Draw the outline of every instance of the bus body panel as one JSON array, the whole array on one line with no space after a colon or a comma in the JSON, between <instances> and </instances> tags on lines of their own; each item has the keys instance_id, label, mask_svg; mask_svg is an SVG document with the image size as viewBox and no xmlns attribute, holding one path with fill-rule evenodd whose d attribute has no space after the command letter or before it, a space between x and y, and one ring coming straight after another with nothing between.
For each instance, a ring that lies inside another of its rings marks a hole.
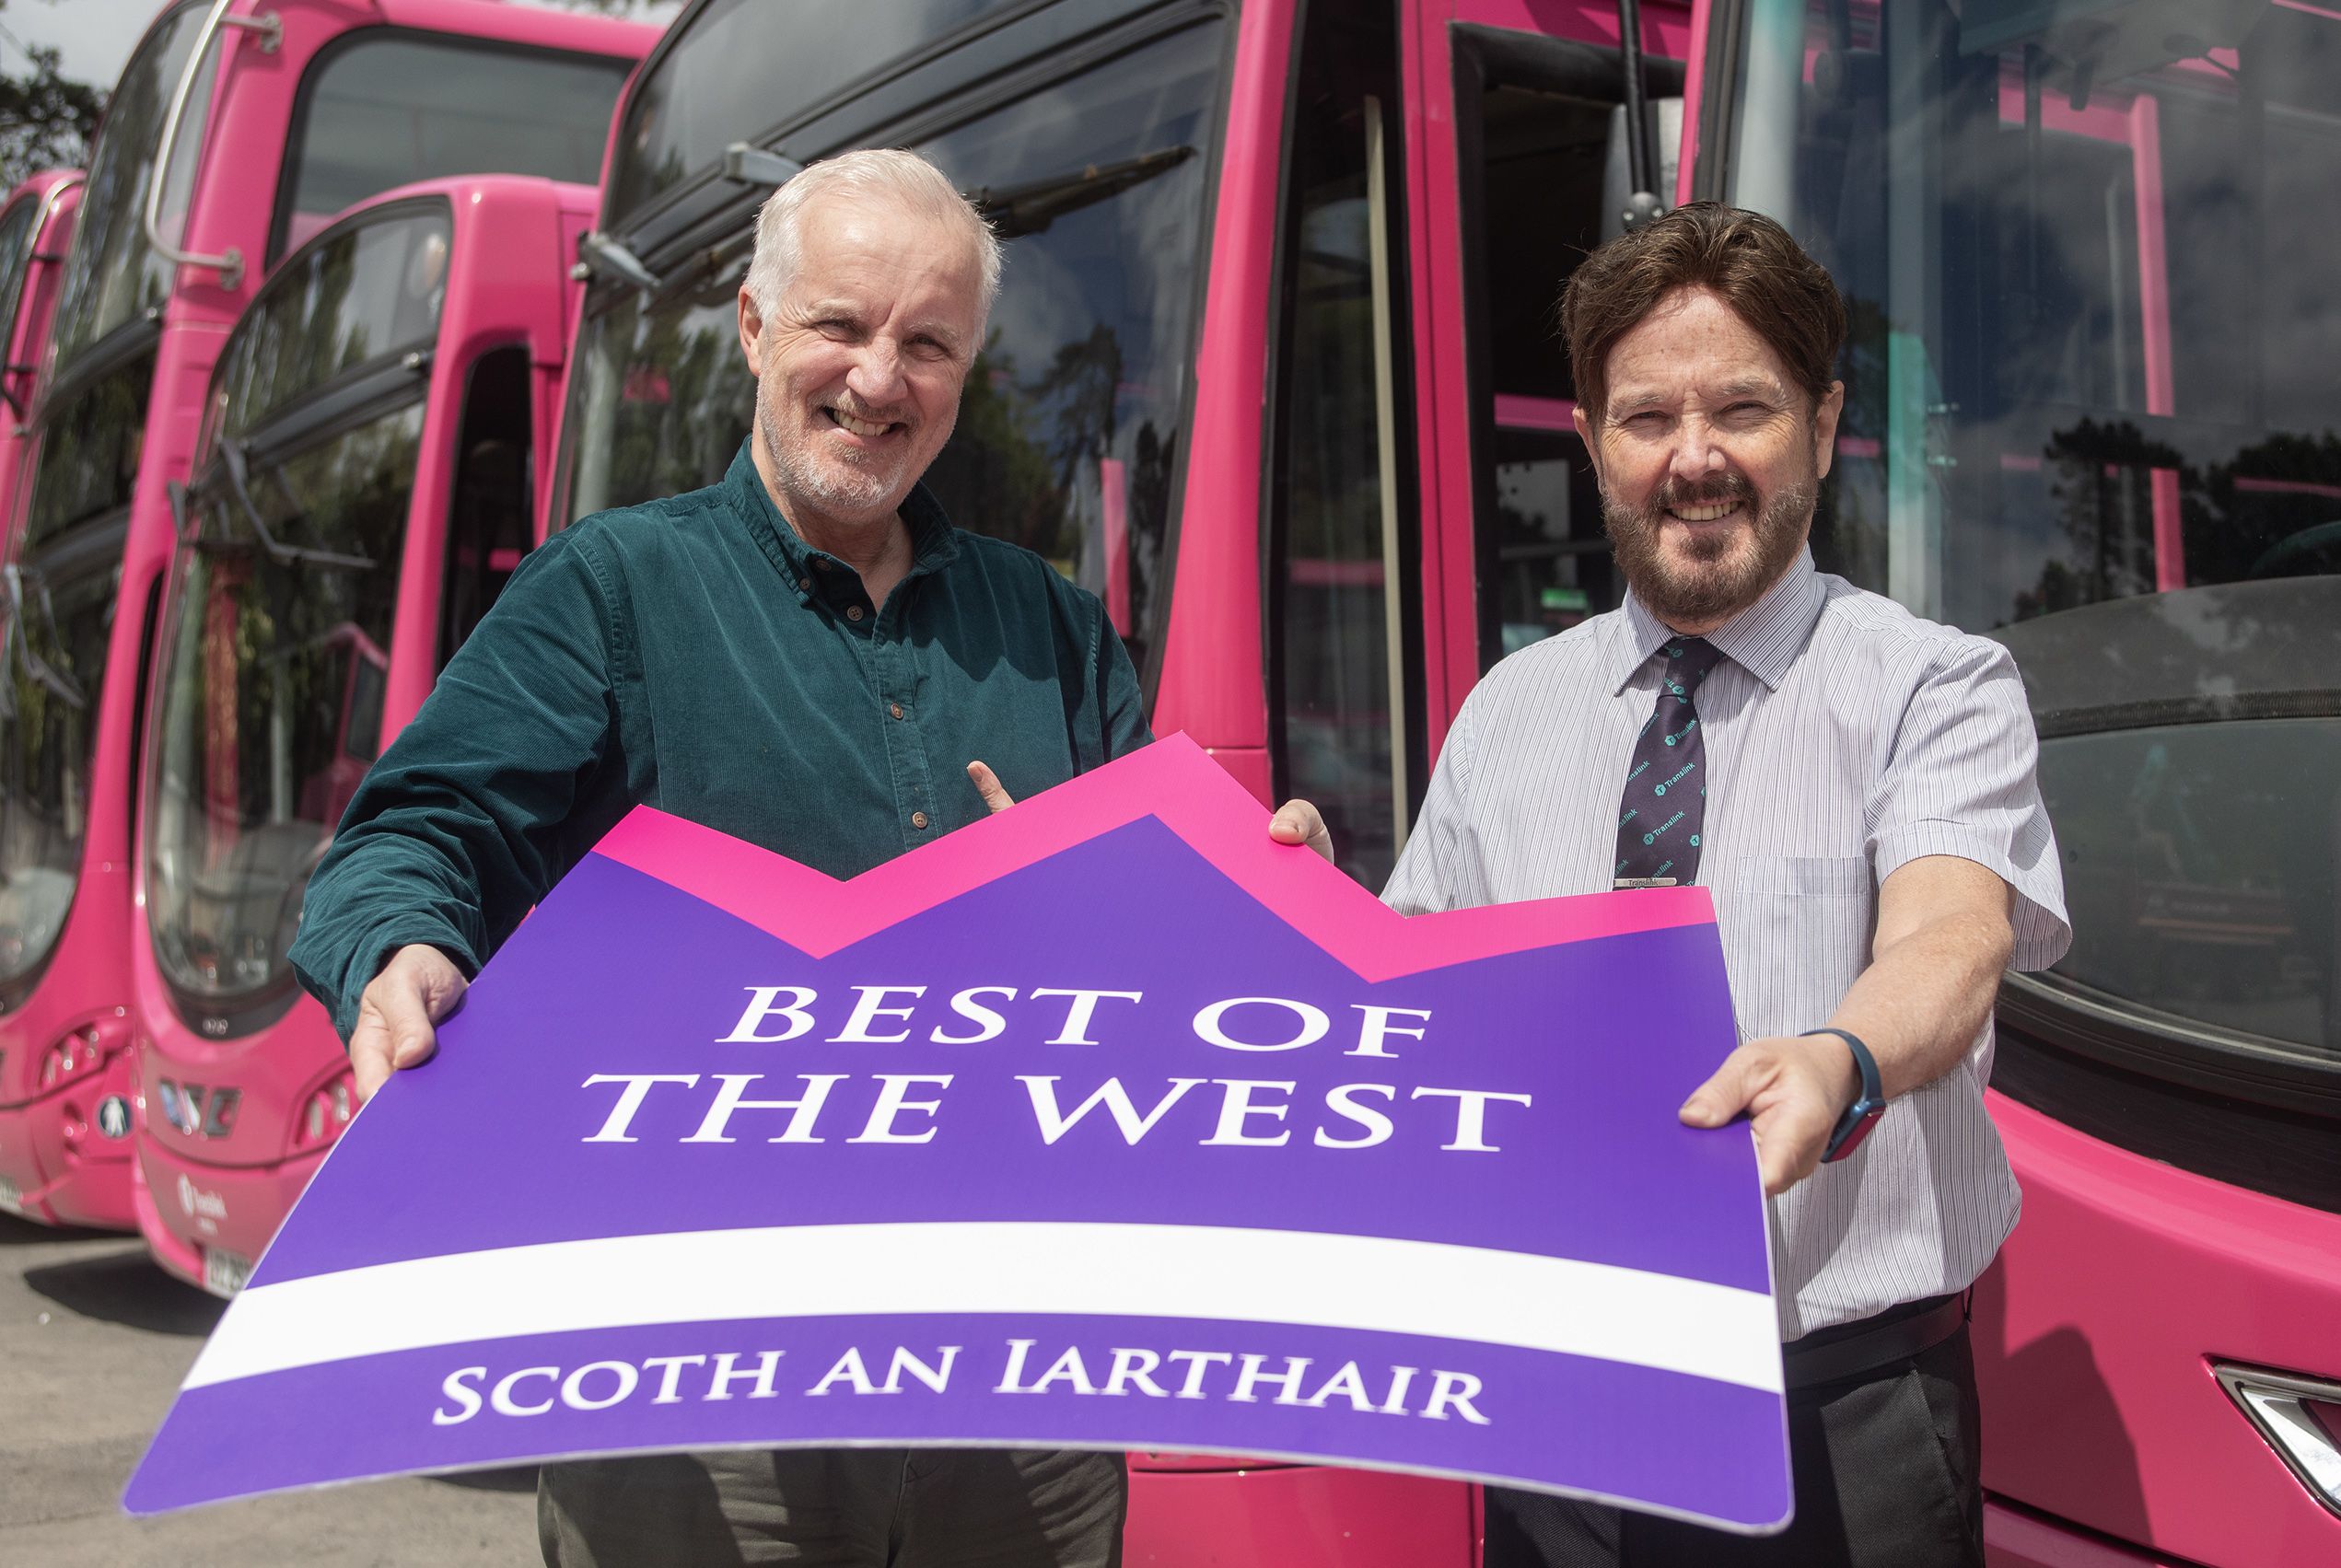
<instances>
[{"instance_id":1,"label":"bus body panel","mask_svg":"<svg viewBox=\"0 0 2341 1568\"><path fill-rule=\"evenodd\" d=\"M229 17L270 17L279 29L272 45L264 32L224 26L213 49L216 73L207 99L190 102L181 142L198 138L181 247L205 256L236 251L245 263L232 282L217 267L181 266L160 316L154 375L131 500L116 601L88 768L88 807L73 902L52 951L22 1005L0 1018L0 1101L9 1075L43 1058L64 1033L98 1022L108 1051L132 1048L144 1031L135 1020L120 1041L104 1020L127 1018L132 999L131 955L145 945L134 933L131 799L137 786L139 719L151 606L169 566L175 532L169 487L186 477L214 363L231 324L256 290L307 70L326 51L364 29L394 28L450 39L537 47L623 61L646 52L657 29L602 18L568 17L469 0L231 0ZM44 1198L27 1209L32 1217L129 1228L134 1219L127 1144L90 1131L93 1095L82 1086L43 1101L37 1133L0 1138L0 1179L26 1184L9 1172L10 1149L29 1151ZM124 1089L124 1070L108 1055L96 1104ZM7 536L17 538L31 500L29 482L12 500ZM130 1095L132 1137L151 1136L146 1106ZM187 13L163 9L154 29L173 25Z\"/></svg>"},{"instance_id":2,"label":"bus body panel","mask_svg":"<svg viewBox=\"0 0 2341 1568\"><path fill-rule=\"evenodd\" d=\"M1991 1109L2025 1189L2023 1219L1976 1291L1975 1345L1986 1421L1985 1482L1995 1493L2092 1529L2207 1564L2341 1561L2341 1521L2309 1495L2215 1378L2214 1362L2233 1363L2331 1379L2341 1375L2341 1219L2172 1167L2100 1142L1995 1092Z\"/></svg>"},{"instance_id":3,"label":"bus body panel","mask_svg":"<svg viewBox=\"0 0 2341 1568\"><path fill-rule=\"evenodd\" d=\"M322 1147L298 1145L296 1120L311 1097L348 1078L344 1053L322 1005L304 993L274 1021L228 1040L208 1040L184 1018L150 942L140 941L132 952L148 1112L138 1135L141 1178L149 1195L138 1216L158 1261L192 1283L204 1283L204 1249L222 1250L244 1264L258 1258L322 1158ZM344 217L428 195L443 200L452 217L448 275L399 563L399 580L387 666L380 733L387 741L419 708L434 682L449 510L470 371L484 354L510 345L527 354L532 415L542 417L546 385L558 379L571 302L566 273L575 238L592 209L592 190L530 178L484 176L399 189ZM237 1123L225 1136L201 1137L154 1117L157 1079L212 1086L232 1082L241 1096ZM541 481L548 427L539 424L532 445L533 475ZM189 1192L213 1194L217 1203L176 1202Z\"/></svg>"},{"instance_id":4,"label":"bus body panel","mask_svg":"<svg viewBox=\"0 0 2341 1568\"><path fill-rule=\"evenodd\" d=\"M1206 1563L1292 1565L1296 1568L1461 1568L1476 1561L1473 1489L1429 1478L1307 1467L1173 1470L1147 1469L1148 1455L1133 1455L1129 1515L1122 1560L1132 1568L1193 1568Z\"/></svg>"},{"instance_id":5,"label":"bus body panel","mask_svg":"<svg viewBox=\"0 0 2341 1568\"><path fill-rule=\"evenodd\" d=\"M17 406L0 412L0 563L5 563L13 546L13 528L9 526L30 453L25 427L40 396L40 372L44 363L65 250L70 241L87 179L80 170L48 170L33 175L18 186L0 213L0 223L20 201L34 203L36 211L24 274L12 318L5 328L5 363L0 374Z\"/></svg>"},{"instance_id":6,"label":"bus body panel","mask_svg":"<svg viewBox=\"0 0 2341 1568\"><path fill-rule=\"evenodd\" d=\"M1267 722L1262 679L1260 509L1264 488L1263 409L1267 396L1269 343L1282 159L1279 154L1296 21L1291 6L1254 4L1240 14L1210 255L1210 284L1196 354L1194 414L1166 647L1152 723L1158 735L1182 730L1214 752L1244 784L1268 804Z\"/></svg>"}]
</instances>

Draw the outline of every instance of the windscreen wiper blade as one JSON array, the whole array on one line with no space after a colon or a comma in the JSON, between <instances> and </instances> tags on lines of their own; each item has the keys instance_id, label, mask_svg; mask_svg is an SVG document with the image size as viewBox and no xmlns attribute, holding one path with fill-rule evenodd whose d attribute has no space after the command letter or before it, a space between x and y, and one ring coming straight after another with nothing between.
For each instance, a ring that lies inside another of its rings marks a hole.
<instances>
[{"instance_id":1,"label":"windscreen wiper blade","mask_svg":"<svg viewBox=\"0 0 2341 1568\"><path fill-rule=\"evenodd\" d=\"M247 453L240 441L222 434L214 440L232 494L263 552L274 560L287 563L297 563L338 569L370 570L378 564L370 558L292 545L278 540L270 530L250 492ZM216 543L198 538L192 541L199 550Z\"/></svg>"},{"instance_id":2,"label":"windscreen wiper blade","mask_svg":"<svg viewBox=\"0 0 2341 1568\"><path fill-rule=\"evenodd\" d=\"M1196 157L1196 148L1183 145L1153 151L1112 164L1086 166L1078 169L998 189L987 187L965 192L967 199L990 219L1002 240L1045 231L1058 217L1111 198L1154 179Z\"/></svg>"},{"instance_id":3,"label":"windscreen wiper blade","mask_svg":"<svg viewBox=\"0 0 2341 1568\"><path fill-rule=\"evenodd\" d=\"M22 587L23 568L13 563L0 568L0 583L5 583L7 616L5 629L0 629L0 638L28 678L45 688L76 711L87 711L87 697L70 677L55 669L32 651ZM44 594L41 595L43 613L54 638L54 613ZM8 716L14 718L13 703Z\"/></svg>"}]
</instances>

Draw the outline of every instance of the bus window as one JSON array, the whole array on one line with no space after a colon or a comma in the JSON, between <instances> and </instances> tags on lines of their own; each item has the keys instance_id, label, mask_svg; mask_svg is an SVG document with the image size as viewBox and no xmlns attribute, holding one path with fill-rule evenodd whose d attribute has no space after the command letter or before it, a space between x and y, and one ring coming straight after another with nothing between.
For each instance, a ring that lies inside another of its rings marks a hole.
<instances>
[{"instance_id":1,"label":"bus window","mask_svg":"<svg viewBox=\"0 0 2341 1568\"><path fill-rule=\"evenodd\" d=\"M1613 162L1623 144L1622 68L1618 52L1579 41L1474 26L1455 29L1462 209L1473 360L1480 637L1482 666L1616 605L1621 598L1587 455L1573 428L1574 388L1558 325L1559 295L1577 261L1616 229ZM1652 93L1680 92L1680 63L1651 58L1645 68Z\"/></svg>"},{"instance_id":2,"label":"bus window","mask_svg":"<svg viewBox=\"0 0 2341 1568\"><path fill-rule=\"evenodd\" d=\"M532 439L529 355L524 346L511 345L483 354L472 368L457 447L458 456L442 579L437 666L442 668L495 600L530 545L533 505L530 491Z\"/></svg>"},{"instance_id":3,"label":"bus window","mask_svg":"<svg viewBox=\"0 0 2341 1568\"><path fill-rule=\"evenodd\" d=\"M229 338L217 365L157 646L145 817L148 920L157 965L178 1005L201 1026L264 1022L291 1005L297 989L285 963L307 878L364 772L381 748L388 652L429 380L451 220L441 201L394 202L296 255L273 273Z\"/></svg>"},{"instance_id":4,"label":"bus window","mask_svg":"<svg viewBox=\"0 0 2341 1568\"><path fill-rule=\"evenodd\" d=\"M156 363L156 354L149 349L77 386L65 389L63 399L49 394L22 548L28 555L76 525L128 506L143 447L146 411Z\"/></svg>"},{"instance_id":5,"label":"bus window","mask_svg":"<svg viewBox=\"0 0 2341 1568\"><path fill-rule=\"evenodd\" d=\"M1419 686L1419 610L1392 610L1418 600L1415 517L1392 505L1396 452L1384 449L1384 423L1396 426L1398 389L1412 383L1395 361L1390 310L1405 296L1393 269L1406 230L1394 201L1398 102L1390 17L1313 12L1302 42L1289 172L1269 551L1272 733L1279 796L1309 797L1324 813L1343 869L1369 887L1380 887L1395 862L1408 776L1421 780ZM1387 568L1401 563L1395 598Z\"/></svg>"},{"instance_id":6,"label":"bus window","mask_svg":"<svg viewBox=\"0 0 2341 1568\"><path fill-rule=\"evenodd\" d=\"M1821 563L1935 618L2000 637L2018 656L2040 725L2040 780L2058 830L2075 934L2069 955L2044 982L2011 979L1999 1085L2022 1099L2060 1075L2056 1115L2155 1156L2307 1202L2341 1203L2315 1161L2272 1156L2292 1123L2197 1095L2182 1117L2142 1109L2181 1073L2217 1068L2266 1105L2305 1107L2333 1090L2300 1087L2308 1063L2341 1072L2341 958L2335 914L2341 833L2341 214L2317 195L2341 183L2341 17L2310 6L2207 7L2201 34L2169 33L2151 15L2059 4L1982 11L1937 0L1756 4L1738 72L1729 195L1777 215L1834 274L1849 303L1846 414L1813 542ZM2080 1021L2101 1037L2137 1041L2116 1074L2056 1045Z\"/></svg>"},{"instance_id":7,"label":"bus window","mask_svg":"<svg viewBox=\"0 0 2341 1568\"><path fill-rule=\"evenodd\" d=\"M608 207L612 230L628 227L634 217L693 178L714 170L726 145L745 139L755 140L865 85L873 69L945 49L955 35L1008 7L1014 0L892 0L882 6L821 5L792 6L784 21L765 0L712 0L678 23L668 48L653 59L634 96L612 171ZM581 179L592 183L598 164Z\"/></svg>"},{"instance_id":8,"label":"bus window","mask_svg":"<svg viewBox=\"0 0 2341 1568\"><path fill-rule=\"evenodd\" d=\"M1029 547L1107 602L1140 665L1169 599L1168 544L1177 441L1189 388L1205 220L1205 145L1223 73L1222 26L1190 26L917 145L980 203L1007 243L1007 262L985 346L967 380L955 433L926 481L958 525ZM631 290L590 314L581 327L564 441L568 518L700 487L719 480L750 426L755 386L738 348L736 300L745 245L704 277L650 297Z\"/></svg>"},{"instance_id":9,"label":"bus window","mask_svg":"<svg viewBox=\"0 0 2341 1568\"><path fill-rule=\"evenodd\" d=\"M99 686L120 576L120 532L103 528L78 534L41 561L6 568L6 590L0 601L0 1003L13 1006L53 952L76 891L88 804L88 764Z\"/></svg>"},{"instance_id":10,"label":"bus window","mask_svg":"<svg viewBox=\"0 0 2341 1568\"><path fill-rule=\"evenodd\" d=\"M269 255L272 262L324 227L335 215L367 198L408 182L493 170L589 184L598 182L611 118L632 62L368 28L323 51L302 85L287 150Z\"/></svg>"},{"instance_id":11,"label":"bus window","mask_svg":"<svg viewBox=\"0 0 2341 1568\"><path fill-rule=\"evenodd\" d=\"M300 890L380 739L379 679L369 685L364 667L384 671L423 409L416 400L294 453L250 459L241 495L225 463L215 463L191 496L196 540L181 555L162 645L148 845L148 889L156 955L166 980L192 1011L216 1016L292 994L284 958L297 922Z\"/></svg>"},{"instance_id":12,"label":"bus window","mask_svg":"<svg viewBox=\"0 0 2341 1568\"><path fill-rule=\"evenodd\" d=\"M148 248L143 223L144 197L168 108L204 16L204 7L187 3L154 29L131 60L107 108L77 219L81 229L61 284L52 345L54 377L62 379L76 358L122 325L159 311L172 285L174 269ZM193 172L191 160L202 138L181 136L177 164L169 172L162 206L167 224L183 212ZM190 100L189 115L199 117L207 104L219 51L210 51Z\"/></svg>"}]
</instances>

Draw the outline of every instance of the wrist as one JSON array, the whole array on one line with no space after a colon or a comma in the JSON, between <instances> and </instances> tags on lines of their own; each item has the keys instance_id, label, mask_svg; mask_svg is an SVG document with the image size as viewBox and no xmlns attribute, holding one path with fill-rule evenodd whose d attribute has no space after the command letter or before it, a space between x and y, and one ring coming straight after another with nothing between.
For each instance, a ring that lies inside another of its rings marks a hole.
<instances>
[{"instance_id":1,"label":"wrist","mask_svg":"<svg viewBox=\"0 0 2341 1568\"><path fill-rule=\"evenodd\" d=\"M1837 1115L1823 1160L1826 1162L1843 1158L1859 1144L1884 1109L1885 1098L1880 1068L1867 1043L1851 1031L1826 1025L1801 1037L1810 1040L1834 1040L1851 1077L1838 1080Z\"/></svg>"}]
</instances>

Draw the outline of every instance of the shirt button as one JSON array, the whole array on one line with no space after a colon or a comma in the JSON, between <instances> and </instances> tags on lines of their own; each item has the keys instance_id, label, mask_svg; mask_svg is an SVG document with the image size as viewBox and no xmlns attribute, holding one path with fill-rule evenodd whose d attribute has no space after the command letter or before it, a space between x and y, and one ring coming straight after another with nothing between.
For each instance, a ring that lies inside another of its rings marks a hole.
<instances>
[{"instance_id":1,"label":"shirt button","mask_svg":"<svg viewBox=\"0 0 2341 1568\"><path fill-rule=\"evenodd\" d=\"M848 621L859 622L864 617L864 611L860 606L856 605L848 607L845 612Z\"/></svg>"},{"instance_id":2,"label":"shirt button","mask_svg":"<svg viewBox=\"0 0 2341 1568\"><path fill-rule=\"evenodd\" d=\"M811 587L810 578L801 577L797 581L797 587L801 593L809 593Z\"/></svg>"},{"instance_id":3,"label":"shirt button","mask_svg":"<svg viewBox=\"0 0 2341 1568\"><path fill-rule=\"evenodd\" d=\"M914 811L912 816L911 820L914 827L924 830L928 825L928 817L924 811Z\"/></svg>"},{"instance_id":4,"label":"shirt button","mask_svg":"<svg viewBox=\"0 0 2341 1568\"><path fill-rule=\"evenodd\" d=\"M898 703L891 703L889 710L891 717L897 720L903 719L904 715L902 706Z\"/></svg>"},{"instance_id":5,"label":"shirt button","mask_svg":"<svg viewBox=\"0 0 2341 1568\"><path fill-rule=\"evenodd\" d=\"M812 563L815 571L827 572L830 568L830 563L825 558L816 557Z\"/></svg>"}]
</instances>

